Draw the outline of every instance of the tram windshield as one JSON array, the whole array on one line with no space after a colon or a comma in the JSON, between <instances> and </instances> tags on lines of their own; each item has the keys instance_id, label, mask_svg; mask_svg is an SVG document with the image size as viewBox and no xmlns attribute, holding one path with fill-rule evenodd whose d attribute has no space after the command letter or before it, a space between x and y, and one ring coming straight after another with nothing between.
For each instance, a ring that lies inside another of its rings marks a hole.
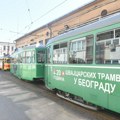
<instances>
[{"instance_id":1,"label":"tram windshield","mask_svg":"<svg viewBox=\"0 0 120 120\"><path fill-rule=\"evenodd\" d=\"M45 51L38 51L37 54L37 63L44 63L45 61Z\"/></svg>"},{"instance_id":2,"label":"tram windshield","mask_svg":"<svg viewBox=\"0 0 120 120\"><path fill-rule=\"evenodd\" d=\"M10 58L5 58L4 61L4 63L10 63Z\"/></svg>"},{"instance_id":3,"label":"tram windshield","mask_svg":"<svg viewBox=\"0 0 120 120\"><path fill-rule=\"evenodd\" d=\"M6 62L9 63L10 63L10 59L7 59Z\"/></svg>"}]
</instances>

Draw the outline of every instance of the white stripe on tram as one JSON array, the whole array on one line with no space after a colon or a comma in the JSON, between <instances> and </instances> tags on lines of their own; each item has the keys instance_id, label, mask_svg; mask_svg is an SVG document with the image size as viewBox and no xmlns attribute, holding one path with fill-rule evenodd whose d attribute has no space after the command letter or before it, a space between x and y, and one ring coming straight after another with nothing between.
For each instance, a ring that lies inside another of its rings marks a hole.
<instances>
[{"instance_id":1,"label":"white stripe on tram","mask_svg":"<svg viewBox=\"0 0 120 120\"><path fill-rule=\"evenodd\" d=\"M81 66L69 65L46 65L44 66L48 66L51 67L49 66L54 67L54 66L57 67L55 66L60 67L66 67L67 69L67 67L71 68L69 67L73 68L72 67L76 68L80 68L78 67L83 68L102 68L100 69L104 68L108 69L106 68L116 69L120 69L120 67L116 67L106 66Z\"/></svg>"}]
</instances>

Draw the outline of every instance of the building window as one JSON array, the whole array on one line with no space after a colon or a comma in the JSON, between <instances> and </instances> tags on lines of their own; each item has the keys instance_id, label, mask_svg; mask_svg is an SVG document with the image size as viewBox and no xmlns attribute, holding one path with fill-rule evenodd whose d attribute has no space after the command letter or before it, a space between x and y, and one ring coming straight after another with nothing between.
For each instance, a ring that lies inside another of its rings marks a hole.
<instances>
[{"instance_id":1,"label":"building window","mask_svg":"<svg viewBox=\"0 0 120 120\"><path fill-rule=\"evenodd\" d=\"M35 42L33 43L29 44L31 45L35 45L37 43Z\"/></svg>"},{"instance_id":2,"label":"building window","mask_svg":"<svg viewBox=\"0 0 120 120\"><path fill-rule=\"evenodd\" d=\"M41 40L40 42L39 40L40 45L43 45L43 40Z\"/></svg>"},{"instance_id":3,"label":"building window","mask_svg":"<svg viewBox=\"0 0 120 120\"><path fill-rule=\"evenodd\" d=\"M29 40L32 41L34 41L34 39Z\"/></svg>"},{"instance_id":4,"label":"building window","mask_svg":"<svg viewBox=\"0 0 120 120\"><path fill-rule=\"evenodd\" d=\"M9 51L10 46L7 46L7 50Z\"/></svg>"},{"instance_id":5,"label":"building window","mask_svg":"<svg viewBox=\"0 0 120 120\"><path fill-rule=\"evenodd\" d=\"M6 46L3 46L3 50L6 50Z\"/></svg>"},{"instance_id":6,"label":"building window","mask_svg":"<svg viewBox=\"0 0 120 120\"><path fill-rule=\"evenodd\" d=\"M12 52L14 49L13 45L11 48Z\"/></svg>"}]
</instances>

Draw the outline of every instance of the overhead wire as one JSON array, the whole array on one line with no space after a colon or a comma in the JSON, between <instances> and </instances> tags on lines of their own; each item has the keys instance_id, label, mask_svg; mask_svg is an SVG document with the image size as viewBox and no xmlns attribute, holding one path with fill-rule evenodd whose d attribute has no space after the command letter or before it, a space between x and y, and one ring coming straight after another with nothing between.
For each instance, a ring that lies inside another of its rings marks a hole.
<instances>
[{"instance_id":1,"label":"overhead wire","mask_svg":"<svg viewBox=\"0 0 120 120\"><path fill-rule=\"evenodd\" d=\"M42 18L47 15L54 10L59 7L67 1L69 0L64 0L64 1L60 3L45 13L31 23L33 24ZM31 25L30 23L29 25L25 26L25 29Z\"/></svg>"},{"instance_id":2,"label":"overhead wire","mask_svg":"<svg viewBox=\"0 0 120 120\"><path fill-rule=\"evenodd\" d=\"M28 3L28 0L25 0L27 8L28 13L29 15L31 27L30 25L27 31L29 31L29 30L32 26L33 20L32 22L31 10Z\"/></svg>"},{"instance_id":3,"label":"overhead wire","mask_svg":"<svg viewBox=\"0 0 120 120\"><path fill-rule=\"evenodd\" d=\"M25 0L27 8L27 10L29 14L29 17L32 25L32 21L31 10L30 8L27 0Z\"/></svg>"},{"instance_id":4,"label":"overhead wire","mask_svg":"<svg viewBox=\"0 0 120 120\"><path fill-rule=\"evenodd\" d=\"M28 10L31 23L30 24L25 26L24 29L19 32L13 32L16 33L18 35L19 34L23 34L23 32L22 31L28 28L30 29L31 25L32 25L36 22L40 20L42 18L47 15L54 10L62 5L67 1L69 0L65 0L58 4L54 7L42 15L38 18L33 21L32 19L31 12L29 5L27 0L24 1L26 1L27 9ZM25 34L27 34L26 32Z\"/></svg>"}]
</instances>

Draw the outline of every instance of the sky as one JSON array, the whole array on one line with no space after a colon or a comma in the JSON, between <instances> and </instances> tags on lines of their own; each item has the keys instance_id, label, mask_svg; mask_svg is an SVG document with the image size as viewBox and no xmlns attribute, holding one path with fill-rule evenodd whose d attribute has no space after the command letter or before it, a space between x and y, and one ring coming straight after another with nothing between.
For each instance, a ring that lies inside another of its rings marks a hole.
<instances>
[{"instance_id":1,"label":"sky","mask_svg":"<svg viewBox=\"0 0 120 120\"><path fill-rule=\"evenodd\" d=\"M13 42L18 38L40 27L58 18L88 3L95 0L1 0L0 5L0 42Z\"/></svg>"}]
</instances>

